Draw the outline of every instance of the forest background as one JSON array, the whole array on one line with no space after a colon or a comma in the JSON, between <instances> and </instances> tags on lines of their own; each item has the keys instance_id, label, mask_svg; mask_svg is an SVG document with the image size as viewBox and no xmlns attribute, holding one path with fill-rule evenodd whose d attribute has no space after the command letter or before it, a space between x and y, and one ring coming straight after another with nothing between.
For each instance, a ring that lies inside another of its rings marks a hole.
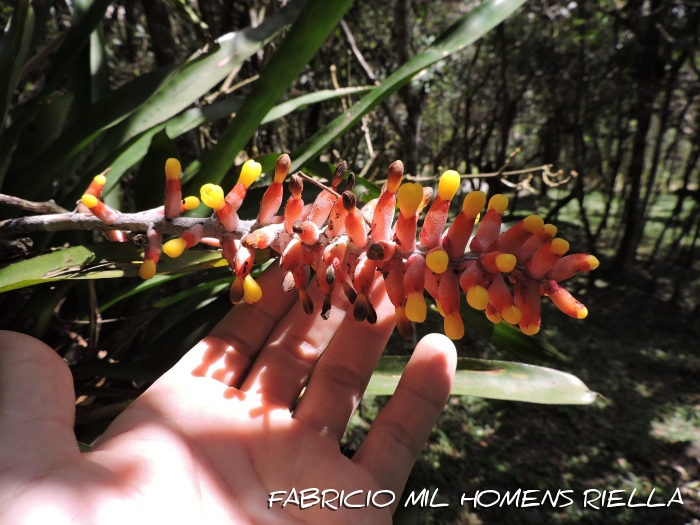
<instances>
[{"instance_id":1,"label":"forest background","mask_svg":"<svg viewBox=\"0 0 700 525\"><path fill-rule=\"evenodd\" d=\"M344 158L371 194L393 160L402 159L408 174L428 182L447 168L474 175L465 185L510 196L508 222L536 213L557 224L576 252L590 252L602 261L598 271L577 278L571 290L591 312L583 322L567 318L546 307L539 351L518 358L572 372L602 396L586 407L536 405L465 397L452 397L410 479L413 488L437 487L451 506L422 513L423 523L700 523L700 263L700 4L692 0L596 0L564 3L530 0L477 42L426 67L304 165L309 173L324 177L330 165ZM121 111L134 91L116 100L109 95L154 70L173 71L196 53L215 48L214 39L248 27L262 28L285 12L278 0L55 0L34 1L35 27L16 87L4 93L7 130L20 130L11 147L0 140L0 192L37 201L52 199L63 205L82 190L84 160L100 149L77 140L69 155L49 156L67 146L56 139L92 111ZM76 372L77 439L89 444L154 378L143 371L159 370L173 345L185 346L198 338L228 310L226 277L212 271L186 275L133 294L138 278L61 281L0 293L0 328L19 330L41 338L60 352ZM329 34L320 35L319 49L270 104L292 103L291 110L261 124L241 145L236 162L294 151L424 49L476 3L438 0L355 0ZM165 158L176 155L197 181L199 167L222 138L245 97L254 97L258 80L285 37L286 20L224 77L181 107L213 108L209 119L151 130L113 184L106 202L127 212L158 204L162 190L154 191ZM645 498L653 487L664 502L680 487L685 505L659 509L512 508L473 509L454 504L462 494L487 489L623 489ZM101 241L92 231L0 240L0 264L6 265L65 243ZM470 326L457 346L460 356L512 360L511 355ZM58 74L56 56L71 28L97 15L88 43ZM343 442L356 447L387 398L366 396ZM134 367L112 378L91 374L90 363L108 358L130 362ZM413 344L393 337L386 354L407 355ZM440 329L440 317L434 311L415 337ZM18 2L0 2L0 23L4 28ZM0 220L17 216L17 209L2 206ZM42 105L30 106L48 84L51 88ZM303 105L292 101L317 93ZM35 113L24 123L27 107Z\"/></svg>"}]
</instances>

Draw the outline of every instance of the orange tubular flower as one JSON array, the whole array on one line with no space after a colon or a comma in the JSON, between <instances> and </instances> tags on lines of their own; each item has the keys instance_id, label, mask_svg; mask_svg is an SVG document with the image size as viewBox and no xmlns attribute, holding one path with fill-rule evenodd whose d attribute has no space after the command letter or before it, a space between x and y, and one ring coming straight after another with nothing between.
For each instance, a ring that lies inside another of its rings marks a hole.
<instances>
[{"instance_id":1,"label":"orange tubular flower","mask_svg":"<svg viewBox=\"0 0 700 525\"><path fill-rule=\"evenodd\" d=\"M106 176L112 168L109 168L100 174L94 177L90 184L85 192L85 194L91 195L99 199L101 197L102 191L106 183Z\"/></svg>"},{"instance_id":2,"label":"orange tubular flower","mask_svg":"<svg viewBox=\"0 0 700 525\"><path fill-rule=\"evenodd\" d=\"M531 215L519 222L503 233L499 237L496 244L496 249L504 252L513 254L533 235L539 232L544 227L544 222L542 218L536 215Z\"/></svg>"},{"instance_id":3,"label":"orange tubular flower","mask_svg":"<svg viewBox=\"0 0 700 525\"><path fill-rule=\"evenodd\" d=\"M328 218L329 214L337 199L337 197L327 190L323 190L317 197L313 204L308 220L314 223L320 229ZM331 184L332 191L335 191L341 182L347 170L347 161L341 161L336 168Z\"/></svg>"},{"instance_id":4,"label":"orange tubular flower","mask_svg":"<svg viewBox=\"0 0 700 525\"><path fill-rule=\"evenodd\" d=\"M154 277L156 273L156 268L161 252L161 248L162 238L161 234L152 228L150 228L147 233L148 241L144 254L144 261L139 269L139 275L143 280L148 280Z\"/></svg>"},{"instance_id":5,"label":"orange tubular flower","mask_svg":"<svg viewBox=\"0 0 700 525\"><path fill-rule=\"evenodd\" d=\"M582 319L586 317L588 313L588 311L586 307L572 296L569 292L558 284L553 280L545 280L543 284L544 290L545 292L555 305L565 314L577 319Z\"/></svg>"},{"instance_id":6,"label":"orange tubular flower","mask_svg":"<svg viewBox=\"0 0 700 525\"><path fill-rule=\"evenodd\" d=\"M395 309L395 318L397 330L404 339L411 339L413 334L413 330L411 322L406 315L405 309L406 303L406 293L404 283L404 272L405 264L402 258L391 258L383 265L382 270L387 294Z\"/></svg>"},{"instance_id":7,"label":"orange tubular flower","mask_svg":"<svg viewBox=\"0 0 700 525\"><path fill-rule=\"evenodd\" d=\"M164 201L164 214L167 219L173 219L179 216L181 212L182 193L180 180L181 172L181 164L176 158L168 158L165 164L165 173L166 179Z\"/></svg>"},{"instance_id":8,"label":"orange tubular flower","mask_svg":"<svg viewBox=\"0 0 700 525\"><path fill-rule=\"evenodd\" d=\"M358 257L353 276L353 284L358 296L354 304L353 315L358 322L367 319L370 324L376 323L377 316L369 297L376 270L376 263L367 258L367 254L363 252Z\"/></svg>"},{"instance_id":9,"label":"orange tubular flower","mask_svg":"<svg viewBox=\"0 0 700 525\"><path fill-rule=\"evenodd\" d=\"M554 266L569 249L569 243L563 239L559 238L555 238L541 246L526 263L526 268L531 278L541 280Z\"/></svg>"},{"instance_id":10,"label":"orange tubular flower","mask_svg":"<svg viewBox=\"0 0 700 525\"><path fill-rule=\"evenodd\" d=\"M514 254L519 264L523 266L541 246L552 239L556 235L557 227L551 224L545 224L539 231L528 239Z\"/></svg>"},{"instance_id":11,"label":"orange tubular flower","mask_svg":"<svg viewBox=\"0 0 700 525\"><path fill-rule=\"evenodd\" d=\"M438 297L444 318L444 327L445 335L451 339L455 340L463 338L464 333L464 326L460 312L460 298L458 272L457 268L451 265L440 277L438 292Z\"/></svg>"},{"instance_id":12,"label":"orange tubular flower","mask_svg":"<svg viewBox=\"0 0 700 525\"><path fill-rule=\"evenodd\" d=\"M424 195L422 186L418 183L405 183L398 188L397 197L400 210L395 227L395 238L397 246L402 250L406 252L411 252L415 250L417 225L418 215L423 201Z\"/></svg>"},{"instance_id":13,"label":"orange tubular flower","mask_svg":"<svg viewBox=\"0 0 700 525\"><path fill-rule=\"evenodd\" d=\"M514 268L517 261L514 255L498 251L495 251L479 255L479 262L488 273L510 273Z\"/></svg>"},{"instance_id":14,"label":"orange tubular flower","mask_svg":"<svg viewBox=\"0 0 700 525\"><path fill-rule=\"evenodd\" d=\"M580 272L587 272L596 269L599 265L599 261L595 256L586 254L573 254L561 258L547 274L547 279L553 280L559 282L570 278L574 275Z\"/></svg>"},{"instance_id":15,"label":"orange tubular flower","mask_svg":"<svg viewBox=\"0 0 700 525\"><path fill-rule=\"evenodd\" d=\"M372 260L382 262L391 260L393 258L396 251L396 245L390 241L383 240L374 243L367 248L367 257Z\"/></svg>"},{"instance_id":16,"label":"orange tubular flower","mask_svg":"<svg viewBox=\"0 0 700 525\"><path fill-rule=\"evenodd\" d=\"M419 254L413 254L406 261L404 277L404 285L407 295L405 312L407 317L410 321L421 323L425 321L427 313L427 306L425 301L424 292L426 267L424 257Z\"/></svg>"},{"instance_id":17,"label":"orange tubular flower","mask_svg":"<svg viewBox=\"0 0 700 525\"><path fill-rule=\"evenodd\" d=\"M294 223L292 229L294 233L298 235L300 240L307 245L314 245L319 241L320 231L317 225L314 222L310 221L298 221Z\"/></svg>"},{"instance_id":18,"label":"orange tubular flower","mask_svg":"<svg viewBox=\"0 0 700 525\"><path fill-rule=\"evenodd\" d=\"M392 225L394 213L396 205L396 193L399 189L404 169L402 161L396 161L388 167L388 180L386 184L385 190L381 195L376 205L372 220L371 233L372 238L376 241L387 240L391 240L392 236Z\"/></svg>"},{"instance_id":19,"label":"orange tubular flower","mask_svg":"<svg viewBox=\"0 0 700 525\"><path fill-rule=\"evenodd\" d=\"M128 238L124 232L117 230L113 230L105 232L108 238L112 242L129 242Z\"/></svg>"},{"instance_id":20,"label":"orange tubular flower","mask_svg":"<svg viewBox=\"0 0 700 525\"><path fill-rule=\"evenodd\" d=\"M359 248L364 248L367 244L367 232L365 222L363 217L356 207L356 198L352 192L346 191L342 195L343 204L347 214L345 221L345 230L352 243Z\"/></svg>"},{"instance_id":21,"label":"orange tubular flower","mask_svg":"<svg viewBox=\"0 0 700 525\"><path fill-rule=\"evenodd\" d=\"M441 244L451 258L457 258L463 255L474 228L476 219L486 203L486 194L480 191L476 191L468 193L464 200L461 213L458 215L450 226Z\"/></svg>"},{"instance_id":22,"label":"orange tubular flower","mask_svg":"<svg viewBox=\"0 0 700 525\"><path fill-rule=\"evenodd\" d=\"M220 186L212 184L206 184L201 187L200 193L202 202L207 206L213 209L222 225L227 231L231 232L235 231L238 225L239 221L238 215L229 202L225 200L222 188Z\"/></svg>"},{"instance_id":23,"label":"orange tubular flower","mask_svg":"<svg viewBox=\"0 0 700 525\"><path fill-rule=\"evenodd\" d=\"M274 240L279 229L278 225L270 225L258 229L248 234L244 239L244 243L247 245L257 249L263 249L269 247Z\"/></svg>"},{"instance_id":24,"label":"orange tubular flower","mask_svg":"<svg viewBox=\"0 0 700 525\"><path fill-rule=\"evenodd\" d=\"M527 335L534 335L538 333L541 325L540 308L540 283L536 280L525 278L517 280L514 286L514 302L521 312L521 317L519 324L521 331Z\"/></svg>"},{"instance_id":25,"label":"orange tubular flower","mask_svg":"<svg viewBox=\"0 0 700 525\"><path fill-rule=\"evenodd\" d=\"M304 203L301 197L303 186L303 179L295 174L290 178L289 188L292 195L287 201L284 212L284 218L285 230L289 235L293 234L293 224L302 219L304 207Z\"/></svg>"},{"instance_id":26,"label":"orange tubular flower","mask_svg":"<svg viewBox=\"0 0 700 525\"><path fill-rule=\"evenodd\" d=\"M260 175L263 167L257 162L251 159L242 165L238 181L225 198L226 201L234 212L238 211L247 193L248 188L254 183Z\"/></svg>"},{"instance_id":27,"label":"orange tubular flower","mask_svg":"<svg viewBox=\"0 0 700 525\"><path fill-rule=\"evenodd\" d=\"M501 226L502 216L508 205L508 198L500 194L496 194L489 200L487 212L480 223L475 236L472 240L470 246L470 250L475 253L479 253L489 251L490 247L498 238Z\"/></svg>"},{"instance_id":28,"label":"orange tubular flower","mask_svg":"<svg viewBox=\"0 0 700 525\"><path fill-rule=\"evenodd\" d=\"M172 239L166 242L163 246L163 250L170 258L177 258L183 253L185 249L189 249L199 243L204 234L204 230L202 224L198 224L182 233L179 238Z\"/></svg>"},{"instance_id":29,"label":"orange tubular flower","mask_svg":"<svg viewBox=\"0 0 700 525\"><path fill-rule=\"evenodd\" d=\"M221 246L222 250L222 254L228 263L233 272L235 265L235 261L234 263L236 253L240 245L240 243L229 237L222 239Z\"/></svg>"},{"instance_id":30,"label":"orange tubular flower","mask_svg":"<svg viewBox=\"0 0 700 525\"><path fill-rule=\"evenodd\" d=\"M261 203L257 219L258 223L262 225L266 225L272 223L281 205L283 196L283 183L289 171L291 162L289 155L283 154L276 161L274 177L273 181L264 194Z\"/></svg>"},{"instance_id":31,"label":"orange tubular flower","mask_svg":"<svg viewBox=\"0 0 700 525\"><path fill-rule=\"evenodd\" d=\"M487 318L490 312L493 317L496 317L494 313L498 313L498 322L502 319L508 323L513 325L518 324L521 318L521 311L514 303L513 297L501 274L499 273L491 276L491 282L488 288L489 305L487 307ZM490 320L494 321L489 317Z\"/></svg>"},{"instance_id":32,"label":"orange tubular flower","mask_svg":"<svg viewBox=\"0 0 700 525\"><path fill-rule=\"evenodd\" d=\"M102 222L108 225L114 224L119 216L119 212L113 209L91 194L84 194L81 199L82 204L86 206L90 211L94 215Z\"/></svg>"},{"instance_id":33,"label":"orange tubular flower","mask_svg":"<svg viewBox=\"0 0 700 525\"><path fill-rule=\"evenodd\" d=\"M423 248L431 249L440 245L442 234L446 224L450 203L459 188L461 181L459 174L455 171L450 170L442 174L438 186L438 195L426 215L423 226L419 235L420 243Z\"/></svg>"},{"instance_id":34,"label":"orange tubular flower","mask_svg":"<svg viewBox=\"0 0 700 525\"><path fill-rule=\"evenodd\" d=\"M489 299L486 287L488 283L484 277L481 265L476 261L469 261L460 268L461 274L459 280L460 287L464 290L467 299L467 303L473 308L477 310L485 310Z\"/></svg>"}]
</instances>

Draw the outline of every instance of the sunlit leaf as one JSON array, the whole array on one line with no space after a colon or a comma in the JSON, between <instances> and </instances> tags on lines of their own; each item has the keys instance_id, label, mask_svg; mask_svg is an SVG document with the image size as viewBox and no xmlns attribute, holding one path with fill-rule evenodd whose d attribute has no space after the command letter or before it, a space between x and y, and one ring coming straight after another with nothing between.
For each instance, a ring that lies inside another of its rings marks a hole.
<instances>
[{"instance_id":1,"label":"sunlit leaf","mask_svg":"<svg viewBox=\"0 0 700 525\"><path fill-rule=\"evenodd\" d=\"M502 361L494 361L464 358L459 358L451 395L470 395L486 398L546 404L591 404L596 398L597 394L593 392L578 378L565 372L538 366ZM393 394L410 357L385 356L380 359L365 393L375 395L389 395Z\"/></svg>"}]
</instances>

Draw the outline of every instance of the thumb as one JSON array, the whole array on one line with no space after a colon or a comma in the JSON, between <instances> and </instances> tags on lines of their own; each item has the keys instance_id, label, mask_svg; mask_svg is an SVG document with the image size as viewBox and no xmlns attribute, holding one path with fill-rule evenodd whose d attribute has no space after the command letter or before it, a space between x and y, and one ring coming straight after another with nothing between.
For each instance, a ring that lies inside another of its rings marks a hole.
<instances>
[{"instance_id":1,"label":"thumb","mask_svg":"<svg viewBox=\"0 0 700 525\"><path fill-rule=\"evenodd\" d=\"M55 351L37 339L16 332L0 331L0 464L12 470L16 466L24 476L39 471L58 458L65 459L79 452L73 429L75 414L75 397L71 373L67 365Z\"/></svg>"}]
</instances>

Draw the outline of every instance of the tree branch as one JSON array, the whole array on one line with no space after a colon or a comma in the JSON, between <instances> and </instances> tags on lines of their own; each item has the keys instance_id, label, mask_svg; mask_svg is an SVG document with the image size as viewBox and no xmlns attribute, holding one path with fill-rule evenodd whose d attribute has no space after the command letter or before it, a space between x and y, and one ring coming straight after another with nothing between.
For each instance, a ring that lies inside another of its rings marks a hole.
<instances>
[{"instance_id":1,"label":"tree branch","mask_svg":"<svg viewBox=\"0 0 700 525\"><path fill-rule=\"evenodd\" d=\"M56 214L69 213L69 210L62 207L57 204L52 200L44 202L35 202L3 194L0 194L0 204L4 204L22 209L28 211L44 214Z\"/></svg>"}]
</instances>

